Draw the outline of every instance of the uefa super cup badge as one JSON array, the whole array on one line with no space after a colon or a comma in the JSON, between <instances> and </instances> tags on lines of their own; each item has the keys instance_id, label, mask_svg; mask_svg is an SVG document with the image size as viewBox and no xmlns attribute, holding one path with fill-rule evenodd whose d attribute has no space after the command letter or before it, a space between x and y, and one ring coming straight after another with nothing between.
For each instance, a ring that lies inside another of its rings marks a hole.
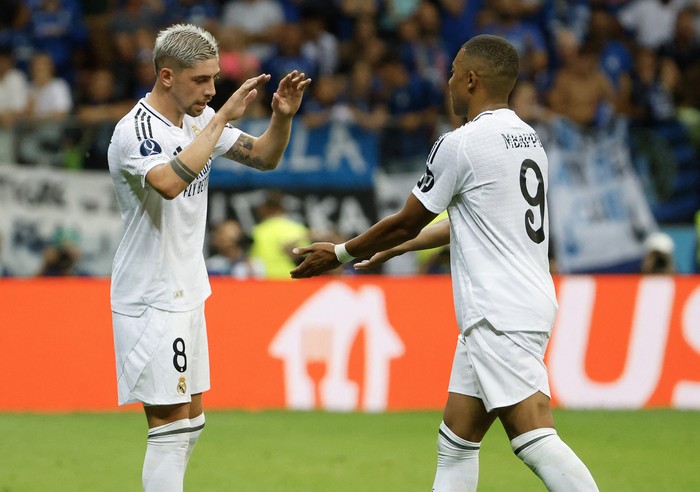
<instances>
[{"instance_id":1,"label":"uefa super cup badge","mask_svg":"<svg viewBox=\"0 0 700 492\"><path fill-rule=\"evenodd\" d=\"M177 385L177 389L178 393L183 395L186 394L187 388L186 384L186 380L184 377L180 377Z\"/></svg>"}]
</instances>

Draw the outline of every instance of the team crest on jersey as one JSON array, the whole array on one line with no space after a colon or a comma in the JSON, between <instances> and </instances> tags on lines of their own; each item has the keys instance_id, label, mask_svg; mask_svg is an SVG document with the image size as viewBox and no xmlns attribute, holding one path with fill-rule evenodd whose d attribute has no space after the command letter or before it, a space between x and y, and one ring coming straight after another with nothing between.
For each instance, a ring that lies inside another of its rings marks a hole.
<instances>
[{"instance_id":1,"label":"team crest on jersey","mask_svg":"<svg viewBox=\"0 0 700 492\"><path fill-rule=\"evenodd\" d=\"M184 377L180 377L177 386L177 392L182 395L186 394L187 389L186 380Z\"/></svg>"},{"instance_id":2,"label":"team crest on jersey","mask_svg":"<svg viewBox=\"0 0 700 492\"><path fill-rule=\"evenodd\" d=\"M435 181L433 173L426 167L426 172L422 175L417 184L421 192L427 192L431 190L433 186Z\"/></svg>"},{"instance_id":3,"label":"team crest on jersey","mask_svg":"<svg viewBox=\"0 0 700 492\"><path fill-rule=\"evenodd\" d=\"M141 143L140 148L140 152L142 156L146 157L156 155L162 153L162 148L156 141L152 139L146 139Z\"/></svg>"},{"instance_id":4,"label":"team crest on jersey","mask_svg":"<svg viewBox=\"0 0 700 492\"><path fill-rule=\"evenodd\" d=\"M196 136L197 136L201 133L201 129L199 129L196 125L192 125L192 130L195 135Z\"/></svg>"}]
</instances>

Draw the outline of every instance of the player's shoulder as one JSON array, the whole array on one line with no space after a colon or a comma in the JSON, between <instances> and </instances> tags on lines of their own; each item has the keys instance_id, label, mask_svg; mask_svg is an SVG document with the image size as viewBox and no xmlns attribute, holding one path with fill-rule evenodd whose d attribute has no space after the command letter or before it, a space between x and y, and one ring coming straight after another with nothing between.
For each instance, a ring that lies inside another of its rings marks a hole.
<instances>
[{"instance_id":1,"label":"player's shoulder","mask_svg":"<svg viewBox=\"0 0 700 492\"><path fill-rule=\"evenodd\" d=\"M114 133L114 138L126 145L137 145L147 141L152 141L163 137L163 130L172 124L168 122L159 114L147 105L142 98L117 124Z\"/></svg>"}]
</instances>

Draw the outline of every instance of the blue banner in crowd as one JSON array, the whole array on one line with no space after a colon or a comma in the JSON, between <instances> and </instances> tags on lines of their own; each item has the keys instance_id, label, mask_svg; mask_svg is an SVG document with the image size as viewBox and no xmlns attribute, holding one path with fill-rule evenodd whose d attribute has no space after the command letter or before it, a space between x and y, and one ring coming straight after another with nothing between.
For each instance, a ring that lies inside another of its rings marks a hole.
<instances>
[{"instance_id":1,"label":"blue banner in crowd","mask_svg":"<svg viewBox=\"0 0 700 492\"><path fill-rule=\"evenodd\" d=\"M629 152L627 121L619 118L612 127L593 133L586 131L562 119L556 119L547 127L537 127L548 154L550 183L548 195L550 210L550 230L553 240L559 273L574 273L610 271L629 271L628 268L639 268L639 261L644 254L643 241L657 226L643 192L641 184L633 168Z\"/></svg>"},{"instance_id":2,"label":"blue banner in crowd","mask_svg":"<svg viewBox=\"0 0 700 492\"><path fill-rule=\"evenodd\" d=\"M262 172L231 161L224 158L218 158L214 161L210 177L210 186L217 188L247 189L254 188L297 188L348 189L371 188L378 161L378 133L366 131L354 125L333 123L310 130L297 119L293 126L290 143L278 168L272 172ZM250 135L261 135L267 127L269 120L245 120L236 125Z\"/></svg>"}]
</instances>

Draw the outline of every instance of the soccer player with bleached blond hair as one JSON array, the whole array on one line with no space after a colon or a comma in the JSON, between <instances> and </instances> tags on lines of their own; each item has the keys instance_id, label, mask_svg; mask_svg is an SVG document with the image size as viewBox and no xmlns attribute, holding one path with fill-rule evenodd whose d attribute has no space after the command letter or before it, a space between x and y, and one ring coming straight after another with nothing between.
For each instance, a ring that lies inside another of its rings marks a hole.
<instances>
[{"instance_id":1,"label":"soccer player with bleached blond hair","mask_svg":"<svg viewBox=\"0 0 700 492\"><path fill-rule=\"evenodd\" d=\"M298 110L305 90L311 82L303 73L291 72L281 80L272 98L272 114L267 130L259 137L251 136L232 126L256 97L258 88L271 79L266 73L245 81L216 112L207 105L214 95L219 66L217 42L211 34L193 25L177 24L158 33L154 50L155 85L116 126L108 152L108 162L124 224L123 236L113 262L111 297L119 405L140 402L144 408L149 429L141 481L146 492L182 492L186 465L205 424L202 393L209 389L209 359L203 303L211 293L203 253L207 206L207 191L212 158L222 156L262 171L275 169L289 141L293 116Z\"/></svg>"}]
</instances>

